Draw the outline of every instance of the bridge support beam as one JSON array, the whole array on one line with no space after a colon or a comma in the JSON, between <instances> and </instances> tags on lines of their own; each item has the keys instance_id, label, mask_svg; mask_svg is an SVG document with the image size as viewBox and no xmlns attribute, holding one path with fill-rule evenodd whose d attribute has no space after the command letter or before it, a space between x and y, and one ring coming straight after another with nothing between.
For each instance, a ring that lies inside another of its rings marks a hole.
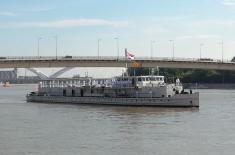
<instances>
[{"instance_id":1,"label":"bridge support beam","mask_svg":"<svg viewBox=\"0 0 235 155\"><path fill-rule=\"evenodd\" d=\"M56 72L50 76L49 75L49 79L54 79L58 77L64 73L74 68L75 67L67 67L63 68L60 70Z\"/></svg>"},{"instance_id":2,"label":"bridge support beam","mask_svg":"<svg viewBox=\"0 0 235 155\"><path fill-rule=\"evenodd\" d=\"M43 73L40 71L36 69L32 68L27 68L28 70L37 75L40 79L44 80L48 79L48 76Z\"/></svg>"},{"instance_id":3,"label":"bridge support beam","mask_svg":"<svg viewBox=\"0 0 235 155\"><path fill-rule=\"evenodd\" d=\"M55 79L64 73L74 68L75 67L67 67L63 68L59 70L50 76L48 76L42 72L36 69L32 68L27 68L28 70L37 75L40 79L44 80L51 79Z\"/></svg>"}]
</instances>

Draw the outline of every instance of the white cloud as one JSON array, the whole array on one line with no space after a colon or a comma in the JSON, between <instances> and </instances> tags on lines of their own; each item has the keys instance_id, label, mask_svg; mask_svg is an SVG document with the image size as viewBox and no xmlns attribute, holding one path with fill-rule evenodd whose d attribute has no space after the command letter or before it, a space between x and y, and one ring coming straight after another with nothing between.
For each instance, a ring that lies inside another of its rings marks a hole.
<instances>
[{"instance_id":1,"label":"white cloud","mask_svg":"<svg viewBox=\"0 0 235 155\"><path fill-rule=\"evenodd\" d=\"M47 7L38 6L34 6L34 7L21 8L17 9L17 13L18 12L24 15L31 14L43 13L55 10L55 9L59 9L59 8L47 6Z\"/></svg>"},{"instance_id":2,"label":"white cloud","mask_svg":"<svg viewBox=\"0 0 235 155\"><path fill-rule=\"evenodd\" d=\"M213 20L203 20L193 21L191 24L191 26L193 26L201 28L234 28L235 24L235 20L230 20L222 19L224 20L220 19L217 19Z\"/></svg>"},{"instance_id":3,"label":"white cloud","mask_svg":"<svg viewBox=\"0 0 235 155\"><path fill-rule=\"evenodd\" d=\"M235 6L235 0L223 0L222 3L224 5L231 6Z\"/></svg>"},{"instance_id":4,"label":"white cloud","mask_svg":"<svg viewBox=\"0 0 235 155\"><path fill-rule=\"evenodd\" d=\"M116 27L127 26L128 24L128 22L124 21L116 21L100 19L68 19L64 20L50 21L32 22L21 22L9 25L7 26L14 27L25 27L42 28L65 28L72 27L89 26L111 26Z\"/></svg>"},{"instance_id":5,"label":"white cloud","mask_svg":"<svg viewBox=\"0 0 235 155\"><path fill-rule=\"evenodd\" d=\"M0 16L16 16L17 14L13 12L0 12Z\"/></svg>"},{"instance_id":6,"label":"white cloud","mask_svg":"<svg viewBox=\"0 0 235 155\"><path fill-rule=\"evenodd\" d=\"M176 38L180 40L181 38L182 40L185 39L218 39L221 37L219 35L211 34L199 34L195 35L192 35L180 36Z\"/></svg>"}]
</instances>

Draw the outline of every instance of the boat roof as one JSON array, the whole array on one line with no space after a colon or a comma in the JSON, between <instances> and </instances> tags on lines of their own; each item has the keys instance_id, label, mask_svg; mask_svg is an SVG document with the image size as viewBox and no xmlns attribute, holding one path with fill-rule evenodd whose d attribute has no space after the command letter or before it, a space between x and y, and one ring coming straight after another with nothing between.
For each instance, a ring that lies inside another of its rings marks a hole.
<instances>
[{"instance_id":1,"label":"boat roof","mask_svg":"<svg viewBox=\"0 0 235 155\"><path fill-rule=\"evenodd\" d=\"M136 76L139 77L163 77L165 76L153 75L149 75L145 76Z\"/></svg>"},{"instance_id":2,"label":"boat roof","mask_svg":"<svg viewBox=\"0 0 235 155\"><path fill-rule=\"evenodd\" d=\"M41 82L44 81L63 81L78 80L85 80L89 79L94 80L107 80L116 79L129 78L127 79L136 78L140 78L144 77L142 78L153 77L164 78L164 76L154 75L147 75L143 76L119 76L111 78L101 78L85 77L69 78L64 78L48 79L40 80Z\"/></svg>"},{"instance_id":3,"label":"boat roof","mask_svg":"<svg viewBox=\"0 0 235 155\"><path fill-rule=\"evenodd\" d=\"M118 76L114 78L129 78L138 77L136 78L143 77L156 77L163 78L165 76L153 75L147 75L143 76Z\"/></svg>"}]
</instances>

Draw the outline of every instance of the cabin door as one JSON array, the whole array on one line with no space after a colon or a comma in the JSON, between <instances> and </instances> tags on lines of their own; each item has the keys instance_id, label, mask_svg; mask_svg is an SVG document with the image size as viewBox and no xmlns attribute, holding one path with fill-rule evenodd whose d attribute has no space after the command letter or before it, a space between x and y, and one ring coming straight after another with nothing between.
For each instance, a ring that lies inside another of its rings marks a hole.
<instances>
[{"instance_id":1,"label":"cabin door","mask_svg":"<svg viewBox=\"0 0 235 155\"><path fill-rule=\"evenodd\" d=\"M63 96L66 96L66 89L63 89Z\"/></svg>"},{"instance_id":2,"label":"cabin door","mask_svg":"<svg viewBox=\"0 0 235 155\"><path fill-rule=\"evenodd\" d=\"M81 97L83 97L84 92L82 88L80 92Z\"/></svg>"},{"instance_id":3,"label":"cabin door","mask_svg":"<svg viewBox=\"0 0 235 155\"><path fill-rule=\"evenodd\" d=\"M76 90L72 89L72 94L73 98L75 95L75 91Z\"/></svg>"}]
</instances>

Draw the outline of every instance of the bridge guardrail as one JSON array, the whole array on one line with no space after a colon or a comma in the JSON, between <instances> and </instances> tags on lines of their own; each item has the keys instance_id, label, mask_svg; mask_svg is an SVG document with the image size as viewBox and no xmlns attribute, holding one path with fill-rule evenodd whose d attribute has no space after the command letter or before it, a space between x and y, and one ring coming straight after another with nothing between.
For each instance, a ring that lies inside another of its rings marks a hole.
<instances>
[{"instance_id":1,"label":"bridge guardrail","mask_svg":"<svg viewBox=\"0 0 235 155\"><path fill-rule=\"evenodd\" d=\"M39 56L41 57L35 56L5 56L7 57L1 56L0 59L0 61L11 60L111 60L122 61L126 61L127 59L123 56L118 56L120 57L114 56L99 56L101 57L95 56L57 56ZM174 61L193 62L208 62L227 63L235 63L235 62L231 62L230 60L225 60L225 58L222 62L220 59L216 59L202 58L203 59L195 58L190 58L174 57L176 58L168 57L135 57L134 61L135 60L143 60L167 61Z\"/></svg>"}]
</instances>

